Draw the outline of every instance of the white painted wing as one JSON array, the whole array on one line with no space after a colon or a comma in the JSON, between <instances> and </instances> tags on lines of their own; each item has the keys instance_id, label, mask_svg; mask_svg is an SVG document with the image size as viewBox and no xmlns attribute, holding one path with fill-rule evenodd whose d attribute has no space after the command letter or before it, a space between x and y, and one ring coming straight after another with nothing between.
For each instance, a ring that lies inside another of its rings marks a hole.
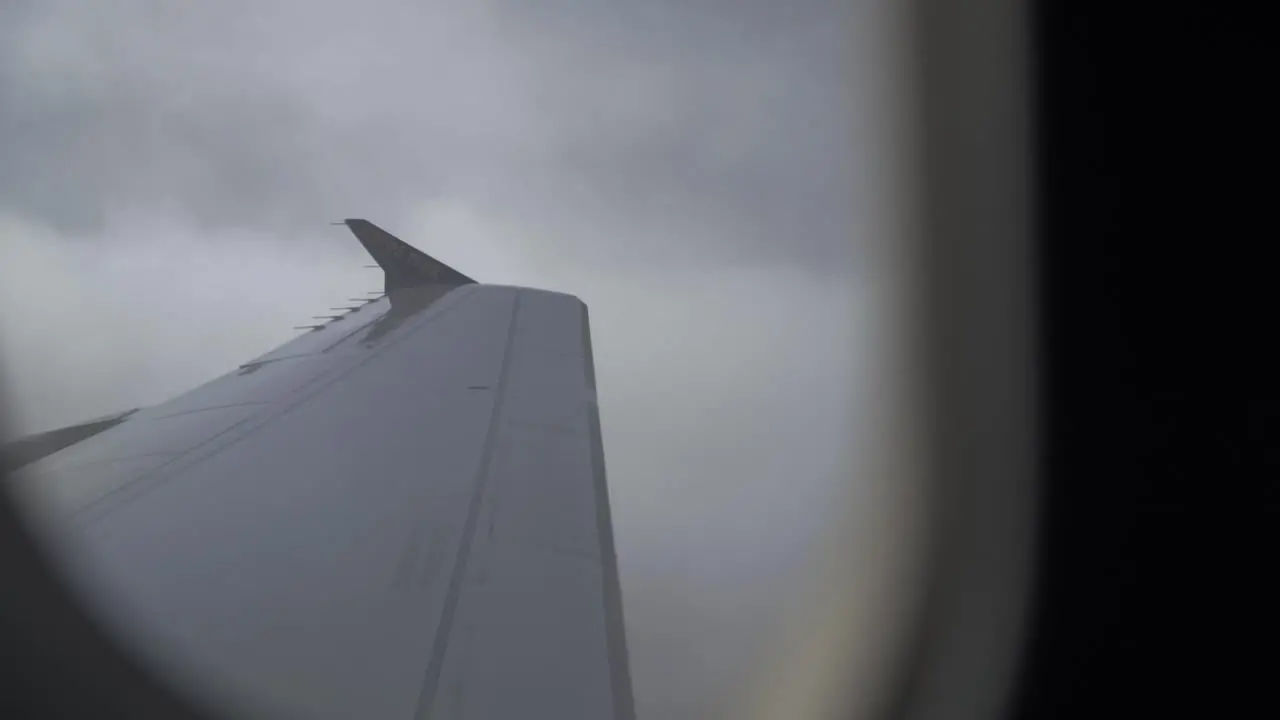
<instances>
[{"instance_id":1,"label":"white painted wing","mask_svg":"<svg viewBox=\"0 0 1280 720\"><path fill-rule=\"evenodd\" d=\"M629 718L634 717L585 305L571 295L512 287L470 284L414 288L365 306L168 403L138 411L116 425L22 469L16 481L61 538L78 583L127 641L172 679L240 714L326 718Z\"/></svg>"}]
</instances>

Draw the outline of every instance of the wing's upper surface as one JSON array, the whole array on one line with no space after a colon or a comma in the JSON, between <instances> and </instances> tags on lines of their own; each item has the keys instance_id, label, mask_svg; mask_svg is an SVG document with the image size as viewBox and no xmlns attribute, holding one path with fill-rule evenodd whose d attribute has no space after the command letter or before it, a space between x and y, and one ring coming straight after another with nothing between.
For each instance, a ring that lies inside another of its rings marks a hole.
<instances>
[{"instance_id":1,"label":"wing's upper surface","mask_svg":"<svg viewBox=\"0 0 1280 720\"><path fill-rule=\"evenodd\" d=\"M80 584L143 652L165 662L172 676L207 692L246 699L245 711L263 707L322 718L631 718L633 711L585 305L571 295L505 286L429 284L376 300L175 400L133 413L118 424L23 468L15 482L69 538Z\"/></svg>"}]
</instances>

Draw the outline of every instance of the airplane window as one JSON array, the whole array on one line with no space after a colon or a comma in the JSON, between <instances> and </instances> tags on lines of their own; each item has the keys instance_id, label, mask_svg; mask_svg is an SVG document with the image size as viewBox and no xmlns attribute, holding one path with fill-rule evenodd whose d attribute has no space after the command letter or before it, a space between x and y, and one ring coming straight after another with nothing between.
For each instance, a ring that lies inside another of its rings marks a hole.
<instances>
[{"instance_id":1,"label":"airplane window","mask_svg":"<svg viewBox=\"0 0 1280 720\"><path fill-rule=\"evenodd\" d=\"M0 352L10 442L78 426L88 418L140 408L112 426L19 464L6 489L22 504L69 583L118 642L166 682L210 706L250 715L329 717L821 717L839 707L870 715L887 703L933 609L930 560L942 543L932 529L935 438L919 329L921 288L915 186L907 15L891 3L473 3L322 5L282 1L156 9L132 0L101 7L53 0L0 9L0 133L8 150L0 179ZM948 354L981 369L1005 346L970 336ZM1008 398L992 396L978 425L995 427ZM376 314L337 307L376 294ZM982 443L965 457L984 473Z\"/></svg>"}]
</instances>

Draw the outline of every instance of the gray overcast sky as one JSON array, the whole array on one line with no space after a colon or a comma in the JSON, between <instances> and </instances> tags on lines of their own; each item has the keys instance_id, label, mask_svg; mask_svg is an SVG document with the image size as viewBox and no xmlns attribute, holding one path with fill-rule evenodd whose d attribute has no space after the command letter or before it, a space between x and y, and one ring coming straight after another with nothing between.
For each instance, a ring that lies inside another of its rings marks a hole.
<instances>
[{"instance_id":1,"label":"gray overcast sky","mask_svg":"<svg viewBox=\"0 0 1280 720\"><path fill-rule=\"evenodd\" d=\"M697 717L718 707L764 636L760 629L813 541L842 482L852 425L860 293L868 277L866 247L883 223L876 148L884 140L878 4L763 0L607 2L338 2L240 0L195 4L18 0L0 8L0 337L14 430L36 430L168 398L288 339L290 327L381 283L356 242L329 220L364 216L481 281L510 282L578 293L590 306L636 692L642 717Z\"/></svg>"}]
</instances>

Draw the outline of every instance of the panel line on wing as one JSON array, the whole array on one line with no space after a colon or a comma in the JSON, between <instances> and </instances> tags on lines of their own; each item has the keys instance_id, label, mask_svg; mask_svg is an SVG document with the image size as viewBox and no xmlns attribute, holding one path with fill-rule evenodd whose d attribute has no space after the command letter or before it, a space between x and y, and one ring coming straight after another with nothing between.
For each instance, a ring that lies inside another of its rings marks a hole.
<instances>
[{"instance_id":1,"label":"panel line on wing","mask_svg":"<svg viewBox=\"0 0 1280 720\"><path fill-rule=\"evenodd\" d=\"M511 317L499 375L497 391L473 487L473 491L451 576L445 602L435 634L430 657L414 716L418 720L428 719L436 696L448 646L449 638L461 591L470 551L491 466L502 409L505 400L515 334L522 296L515 292Z\"/></svg>"},{"instance_id":2,"label":"panel line on wing","mask_svg":"<svg viewBox=\"0 0 1280 720\"><path fill-rule=\"evenodd\" d=\"M147 418L148 421L155 421L174 418L181 416L210 411L238 407L243 407L269 404L269 401L248 401L200 407Z\"/></svg>"}]
</instances>

